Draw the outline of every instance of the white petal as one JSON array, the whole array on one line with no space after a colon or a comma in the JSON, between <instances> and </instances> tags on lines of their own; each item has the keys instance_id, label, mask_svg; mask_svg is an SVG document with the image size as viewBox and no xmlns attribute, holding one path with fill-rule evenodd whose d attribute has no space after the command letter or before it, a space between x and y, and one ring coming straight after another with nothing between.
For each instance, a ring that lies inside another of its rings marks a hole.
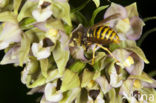
<instances>
[{"instance_id":1,"label":"white petal","mask_svg":"<svg viewBox=\"0 0 156 103\"><path fill-rule=\"evenodd\" d=\"M96 82L100 85L101 89L104 94L108 92L111 88L111 87L108 82L105 76L101 76L103 77L98 77L96 80Z\"/></svg>"},{"instance_id":2,"label":"white petal","mask_svg":"<svg viewBox=\"0 0 156 103\"><path fill-rule=\"evenodd\" d=\"M57 102L53 102L47 101L44 95L43 95L41 100L40 103L59 103Z\"/></svg>"},{"instance_id":3,"label":"white petal","mask_svg":"<svg viewBox=\"0 0 156 103\"><path fill-rule=\"evenodd\" d=\"M48 83L45 88L45 96L46 100L53 102L59 102L63 97L63 95L61 91L56 91L56 83L51 84L53 83Z\"/></svg>"},{"instance_id":4,"label":"white petal","mask_svg":"<svg viewBox=\"0 0 156 103\"><path fill-rule=\"evenodd\" d=\"M128 18L128 15L126 10L127 9L122 6L118 4L114 3L112 3L110 7L106 10L104 17L105 18L106 18L114 14L119 13L120 14L122 19L126 18L127 16Z\"/></svg>"},{"instance_id":5,"label":"white petal","mask_svg":"<svg viewBox=\"0 0 156 103\"><path fill-rule=\"evenodd\" d=\"M33 10L32 14L35 19L39 22L43 22L47 20L52 14L52 10L51 10L50 6L48 7L43 10L37 9Z\"/></svg>"},{"instance_id":6,"label":"white petal","mask_svg":"<svg viewBox=\"0 0 156 103\"><path fill-rule=\"evenodd\" d=\"M19 46L14 46L16 47L11 48L5 55L2 60L0 64L2 65L3 64L11 64L12 63L19 64L19 59L18 58L19 54L19 50L20 50Z\"/></svg>"},{"instance_id":7,"label":"white petal","mask_svg":"<svg viewBox=\"0 0 156 103\"><path fill-rule=\"evenodd\" d=\"M116 88L122 85L123 81L122 83L122 80L117 80L119 79L119 75L118 75L116 70L114 66L111 71L110 78L110 84L111 86Z\"/></svg>"},{"instance_id":8,"label":"white petal","mask_svg":"<svg viewBox=\"0 0 156 103\"><path fill-rule=\"evenodd\" d=\"M48 57L49 57L51 52L50 51L50 47L43 48L42 46L42 44L43 46L42 41L39 43L33 43L32 46L32 52L35 57L37 57L38 60L47 58Z\"/></svg>"},{"instance_id":9,"label":"white petal","mask_svg":"<svg viewBox=\"0 0 156 103\"><path fill-rule=\"evenodd\" d=\"M4 26L4 27L0 35L0 49L3 48L3 49L9 46L7 45L13 42L20 42L21 38L21 34L22 32L18 26L18 24L14 23L13 23L8 22L3 24Z\"/></svg>"},{"instance_id":10,"label":"white petal","mask_svg":"<svg viewBox=\"0 0 156 103\"><path fill-rule=\"evenodd\" d=\"M0 42L0 50L7 48L9 45L9 43L5 42Z\"/></svg>"}]
</instances>

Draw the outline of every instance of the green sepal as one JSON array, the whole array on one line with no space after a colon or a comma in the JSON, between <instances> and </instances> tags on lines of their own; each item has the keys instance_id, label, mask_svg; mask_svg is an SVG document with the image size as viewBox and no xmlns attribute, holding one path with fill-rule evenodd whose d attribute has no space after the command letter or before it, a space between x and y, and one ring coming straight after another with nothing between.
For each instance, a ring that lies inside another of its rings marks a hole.
<instances>
[{"instance_id":1,"label":"green sepal","mask_svg":"<svg viewBox=\"0 0 156 103\"><path fill-rule=\"evenodd\" d=\"M64 47L65 46L61 45L62 44L58 42L58 43L54 50L53 51L53 56L58 68L60 74L62 75L65 69L67 63L69 59L69 51L64 49Z\"/></svg>"},{"instance_id":2,"label":"green sepal","mask_svg":"<svg viewBox=\"0 0 156 103\"><path fill-rule=\"evenodd\" d=\"M74 72L79 73L83 70L86 65L87 64L80 61L77 61L73 63L69 68L70 70Z\"/></svg>"},{"instance_id":3,"label":"green sepal","mask_svg":"<svg viewBox=\"0 0 156 103\"><path fill-rule=\"evenodd\" d=\"M15 16L13 12L5 11L6 12L1 12L0 15L0 22L17 22L16 16Z\"/></svg>"},{"instance_id":4,"label":"green sepal","mask_svg":"<svg viewBox=\"0 0 156 103\"><path fill-rule=\"evenodd\" d=\"M63 77L62 78L62 82L61 91L64 92L68 90L70 90L74 88L76 88L80 86L80 82L78 74L73 72L69 70L66 70L64 73Z\"/></svg>"},{"instance_id":5,"label":"green sepal","mask_svg":"<svg viewBox=\"0 0 156 103\"><path fill-rule=\"evenodd\" d=\"M48 59L44 59L40 60L40 62L41 72L44 77L47 78L48 74L48 63L49 65Z\"/></svg>"},{"instance_id":6,"label":"green sepal","mask_svg":"<svg viewBox=\"0 0 156 103\"><path fill-rule=\"evenodd\" d=\"M32 1L28 0L27 0L20 11L20 12L17 18L18 20L19 21L20 21L25 18L28 17L32 17L32 12L37 6L37 2Z\"/></svg>"},{"instance_id":7,"label":"green sepal","mask_svg":"<svg viewBox=\"0 0 156 103\"><path fill-rule=\"evenodd\" d=\"M81 87L83 88L87 86L90 81L93 80L94 74L95 73L88 71L86 68L83 72L82 77Z\"/></svg>"}]
</instances>

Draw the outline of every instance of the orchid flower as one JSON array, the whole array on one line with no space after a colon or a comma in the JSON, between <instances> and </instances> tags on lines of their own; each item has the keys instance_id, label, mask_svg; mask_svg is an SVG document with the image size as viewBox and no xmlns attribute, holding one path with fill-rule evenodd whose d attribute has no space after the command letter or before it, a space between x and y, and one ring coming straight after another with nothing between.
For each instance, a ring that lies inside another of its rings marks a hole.
<instances>
[{"instance_id":1,"label":"orchid flower","mask_svg":"<svg viewBox=\"0 0 156 103\"><path fill-rule=\"evenodd\" d=\"M120 14L120 16L118 16L118 17L107 22L106 24L115 29L120 38L120 40L127 40L125 39L134 40L138 40L140 37L142 33L142 29L144 25L144 23L140 17L139 16L137 9L136 3L134 3L128 6L124 7L118 4L114 3L111 4L111 5L106 11L104 15L104 19L114 14Z\"/></svg>"}]
</instances>

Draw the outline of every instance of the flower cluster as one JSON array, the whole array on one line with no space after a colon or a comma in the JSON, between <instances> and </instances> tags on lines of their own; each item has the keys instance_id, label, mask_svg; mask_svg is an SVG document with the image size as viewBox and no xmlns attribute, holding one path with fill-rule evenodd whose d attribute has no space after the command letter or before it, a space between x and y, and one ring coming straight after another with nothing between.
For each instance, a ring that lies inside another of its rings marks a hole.
<instances>
[{"instance_id":1,"label":"flower cluster","mask_svg":"<svg viewBox=\"0 0 156 103\"><path fill-rule=\"evenodd\" d=\"M5 55L0 63L1 65L12 64L23 67L25 67L21 74L21 82L31 89L28 93L30 95L37 92L43 93L40 103L103 103L107 102L112 103L122 103L126 100L130 103L155 103L156 100L147 99L142 97L143 94L151 94L156 97L156 91L152 88L156 88L156 81L150 77L143 71L144 67L144 63L149 63L141 49L137 46L136 42L140 37L142 33L142 29L145 24L139 16L137 9L136 2L130 5L125 7L115 3L111 3L110 7L106 11L104 15L104 19L114 14L118 14L120 15L108 21L104 24L113 28L117 33L121 42L118 44L110 44L108 48L119 62L117 62L109 55L98 48L96 51L95 61L94 65L91 65L92 56L91 55L94 44L89 46L89 48L84 48L85 45L78 44L78 40L72 44L72 38L78 34L82 34L84 29L86 28L80 25L75 29L71 21L78 22L76 12L75 14L70 12L70 6L67 0L16 0L12 1L8 0L0 0L0 50L5 50ZM97 7L100 6L98 0L94 0ZM81 32L77 30L83 29Z\"/></svg>"}]
</instances>

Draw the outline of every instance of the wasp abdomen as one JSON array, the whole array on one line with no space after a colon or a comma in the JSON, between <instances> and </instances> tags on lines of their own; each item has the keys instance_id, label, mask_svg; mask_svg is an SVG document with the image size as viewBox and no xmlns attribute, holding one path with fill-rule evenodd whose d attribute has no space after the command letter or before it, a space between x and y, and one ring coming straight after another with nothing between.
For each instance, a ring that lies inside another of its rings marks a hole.
<instances>
[{"instance_id":1,"label":"wasp abdomen","mask_svg":"<svg viewBox=\"0 0 156 103\"><path fill-rule=\"evenodd\" d=\"M87 34L87 40L91 42L103 44L116 43L120 42L119 41L119 38L117 34L113 29L108 26L100 26L98 27L93 29L89 29L88 33Z\"/></svg>"}]
</instances>

